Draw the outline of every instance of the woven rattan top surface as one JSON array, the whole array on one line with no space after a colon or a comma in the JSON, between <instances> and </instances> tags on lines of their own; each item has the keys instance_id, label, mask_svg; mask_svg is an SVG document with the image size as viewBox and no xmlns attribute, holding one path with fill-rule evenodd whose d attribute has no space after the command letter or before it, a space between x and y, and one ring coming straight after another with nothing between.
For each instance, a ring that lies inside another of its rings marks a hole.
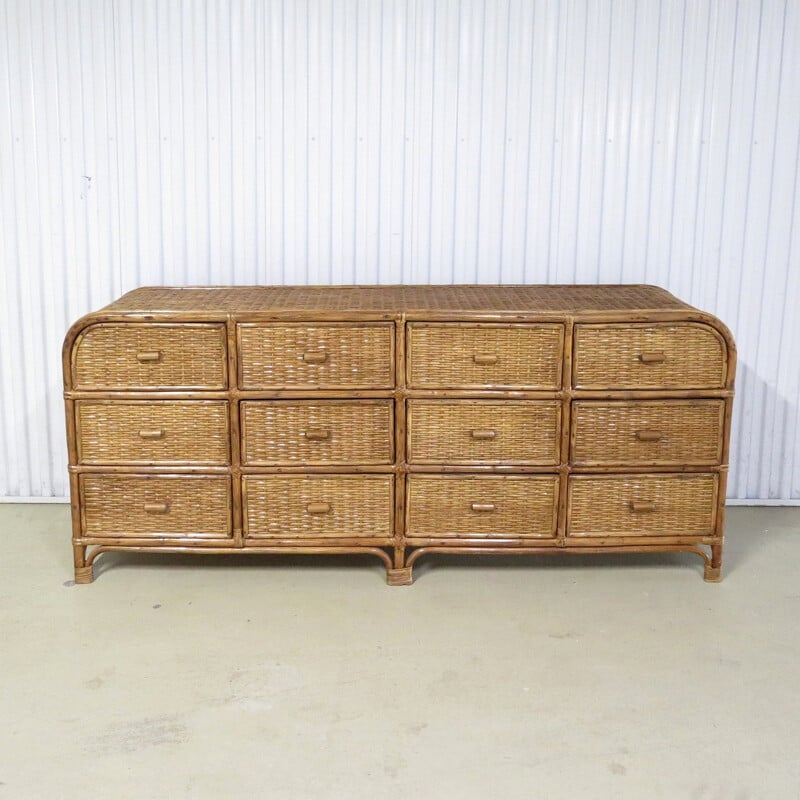
<instances>
[{"instance_id":1,"label":"woven rattan top surface","mask_svg":"<svg viewBox=\"0 0 800 800\"><path fill-rule=\"evenodd\" d=\"M240 286L218 287L143 287L127 293L103 310L115 313L180 312L219 312L230 313L291 311L306 312L331 312L392 313L428 311L501 313L623 311L677 310L692 308L660 287L640 285L394 285L390 286Z\"/></svg>"}]
</instances>

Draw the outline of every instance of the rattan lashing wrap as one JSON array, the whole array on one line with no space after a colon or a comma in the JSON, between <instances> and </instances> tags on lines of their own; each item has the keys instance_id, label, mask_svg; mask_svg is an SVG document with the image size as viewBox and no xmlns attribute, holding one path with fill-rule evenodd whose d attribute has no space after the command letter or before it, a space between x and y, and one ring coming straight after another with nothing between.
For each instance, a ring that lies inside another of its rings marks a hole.
<instances>
[{"instance_id":1,"label":"rattan lashing wrap","mask_svg":"<svg viewBox=\"0 0 800 800\"><path fill-rule=\"evenodd\" d=\"M247 389L280 388L288 386L300 386L320 388L389 388L394 385L393 357L394 329L391 323L355 323L343 325L313 325L247 324L238 326L241 366L241 387ZM307 363L303 357L307 354L325 354L322 363Z\"/></svg>"},{"instance_id":2,"label":"rattan lashing wrap","mask_svg":"<svg viewBox=\"0 0 800 800\"><path fill-rule=\"evenodd\" d=\"M456 323L431 324L425 323L409 323L408 328L408 371L409 385L413 387L469 387L502 386L547 389L559 388L561 377L564 329L562 325L542 324L499 326ZM476 357L483 356L497 358L494 364L476 363Z\"/></svg>"},{"instance_id":3,"label":"rattan lashing wrap","mask_svg":"<svg viewBox=\"0 0 800 800\"><path fill-rule=\"evenodd\" d=\"M121 537L146 536L163 534L217 537L229 535L231 527L230 478L223 476L174 476L82 474L80 480L86 536ZM145 510L145 504L166 505L166 512L154 513Z\"/></svg>"},{"instance_id":4,"label":"rattan lashing wrap","mask_svg":"<svg viewBox=\"0 0 800 800\"><path fill-rule=\"evenodd\" d=\"M555 401L417 400L408 401L407 423L408 437L408 459L410 463L556 465L559 461L561 404Z\"/></svg>"},{"instance_id":5,"label":"rattan lashing wrap","mask_svg":"<svg viewBox=\"0 0 800 800\"><path fill-rule=\"evenodd\" d=\"M224 401L154 401L78 400L76 406L78 444L81 463L97 465L132 464L169 464L192 463L214 465L224 465L230 463L230 440L228 420L228 403ZM161 437L150 435L161 432Z\"/></svg>"},{"instance_id":6,"label":"rattan lashing wrap","mask_svg":"<svg viewBox=\"0 0 800 800\"><path fill-rule=\"evenodd\" d=\"M410 475L407 482L407 535L443 537L458 536L493 537L548 537L555 533L559 477L553 475L539 476L466 476ZM494 510L473 510L472 503L483 505L494 504Z\"/></svg>"},{"instance_id":7,"label":"rattan lashing wrap","mask_svg":"<svg viewBox=\"0 0 800 800\"><path fill-rule=\"evenodd\" d=\"M725 406L723 400L707 400L633 401L575 401L572 406L572 437L571 462L577 465L702 464L713 465L721 459L722 433ZM637 439L637 432L657 433L661 436L657 441Z\"/></svg>"},{"instance_id":8,"label":"rattan lashing wrap","mask_svg":"<svg viewBox=\"0 0 800 800\"><path fill-rule=\"evenodd\" d=\"M641 536L658 534L668 536L692 535L697 536L711 535L713 531L717 498L717 476L713 474L673 475L629 475L570 476L568 501L568 520L570 536ZM653 504L654 510L637 511L632 508L631 503Z\"/></svg>"},{"instance_id":9,"label":"rattan lashing wrap","mask_svg":"<svg viewBox=\"0 0 800 800\"><path fill-rule=\"evenodd\" d=\"M75 388L92 390L124 388L157 390L171 387L182 388L224 389L227 385L225 327L219 324L101 323L89 327L77 341L74 356L73 376ZM138 358L139 353L158 353L158 361L141 362Z\"/></svg>"},{"instance_id":10,"label":"rattan lashing wrap","mask_svg":"<svg viewBox=\"0 0 800 800\"><path fill-rule=\"evenodd\" d=\"M726 377L726 353L724 343L719 333L706 324L683 322L679 324L576 324L575 338L574 386L581 388L592 389L652 388L657 389L686 388L715 388L724 386ZM664 353L665 360L661 363L643 363L641 356L647 353Z\"/></svg>"},{"instance_id":11,"label":"rattan lashing wrap","mask_svg":"<svg viewBox=\"0 0 800 800\"><path fill-rule=\"evenodd\" d=\"M390 537L393 531L393 499L394 479L393 475L280 475L244 476L243 483L245 510L245 534L250 537L341 537L343 530L351 537ZM309 504L328 504L329 510L324 513L310 513Z\"/></svg>"},{"instance_id":12,"label":"rattan lashing wrap","mask_svg":"<svg viewBox=\"0 0 800 800\"><path fill-rule=\"evenodd\" d=\"M391 464L394 458L393 400L334 401L319 400L315 401L245 401L241 405L243 440L242 452L243 462L249 465L288 465L295 464L318 465L366 465ZM325 438L314 438L314 434L325 433Z\"/></svg>"}]
</instances>

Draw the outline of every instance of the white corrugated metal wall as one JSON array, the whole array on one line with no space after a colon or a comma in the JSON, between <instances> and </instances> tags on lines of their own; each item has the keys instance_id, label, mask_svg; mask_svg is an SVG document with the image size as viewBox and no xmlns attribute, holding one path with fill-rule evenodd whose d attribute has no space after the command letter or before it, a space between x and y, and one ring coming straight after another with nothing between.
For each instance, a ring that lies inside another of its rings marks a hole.
<instances>
[{"instance_id":1,"label":"white corrugated metal wall","mask_svg":"<svg viewBox=\"0 0 800 800\"><path fill-rule=\"evenodd\" d=\"M586 0L555 2L494 0L0 0L0 417L0 497L63 497L66 484L60 369L60 341L71 320L139 284L446 282L653 282L726 320L739 341L740 357L730 495L740 499L800 501L800 229L797 198L800 131L800 4L794 0Z\"/></svg>"}]
</instances>

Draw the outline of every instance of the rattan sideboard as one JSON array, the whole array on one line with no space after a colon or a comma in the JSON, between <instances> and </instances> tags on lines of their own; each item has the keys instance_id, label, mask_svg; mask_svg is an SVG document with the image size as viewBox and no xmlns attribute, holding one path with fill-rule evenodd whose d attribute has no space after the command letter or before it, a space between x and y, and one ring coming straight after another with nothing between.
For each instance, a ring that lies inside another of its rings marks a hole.
<instances>
[{"instance_id":1,"label":"rattan sideboard","mask_svg":"<svg viewBox=\"0 0 800 800\"><path fill-rule=\"evenodd\" d=\"M142 287L76 322L65 337L63 359L76 583L90 583L96 556L108 551L223 553L367 553L382 559L392 585L411 583L413 565L427 553L581 553L690 551L703 557L705 580L719 580L735 363L734 339L719 320L682 302L658 286Z\"/></svg>"}]
</instances>

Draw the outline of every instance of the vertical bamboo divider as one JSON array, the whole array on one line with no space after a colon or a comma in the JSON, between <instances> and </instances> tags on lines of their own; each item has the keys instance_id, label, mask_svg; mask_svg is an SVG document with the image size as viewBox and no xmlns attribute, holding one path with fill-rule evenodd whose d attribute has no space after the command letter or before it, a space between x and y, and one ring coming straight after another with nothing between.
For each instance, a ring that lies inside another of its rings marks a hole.
<instances>
[{"instance_id":1,"label":"vertical bamboo divider","mask_svg":"<svg viewBox=\"0 0 800 800\"><path fill-rule=\"evenodd\" d=\"M406 324L405 317L402 313L395 322L395 465L394 469L395 481L394 512L395 540L393 558L393 569L388 572L387 581L392 585L404 585L411 583L411 570L405 566L406 549L405 536L406 486L407 466L406 462L407 432L406 370Z\"/></svg>"},{"instance_id":2,"label":"vertical bamboo divider","mask_svg":"<svg viewBox=\"0 0 800 800\"><path fill-rule=\"evenodd\" d=\"M243 511L241 457L241 428L238 377L238 356L236 323L232 315L228 314L226 323L227 343L227 389L229 409L230 441L230 471L232 488L233 534L233 542L235 547L242 547L244 543L243 532Z\"/></svg>"},{"instance_id":3,"label":"vertical bamboo divider","mask_svg":"<svg viewBox=\"0 0 800 800\"><path fill-rule=\"evenodd\" d=\"M568 317L565 322L564 355L562 369L561 394L561 420L559 480L559 496L557 534L558 543L560 547L564 547L566 543L568 521L567 516L568 507L567 502L569 488L570 462L570 438L572 403L572 370L574 327L574 317Z\"/></svg>"}]
</instances>

